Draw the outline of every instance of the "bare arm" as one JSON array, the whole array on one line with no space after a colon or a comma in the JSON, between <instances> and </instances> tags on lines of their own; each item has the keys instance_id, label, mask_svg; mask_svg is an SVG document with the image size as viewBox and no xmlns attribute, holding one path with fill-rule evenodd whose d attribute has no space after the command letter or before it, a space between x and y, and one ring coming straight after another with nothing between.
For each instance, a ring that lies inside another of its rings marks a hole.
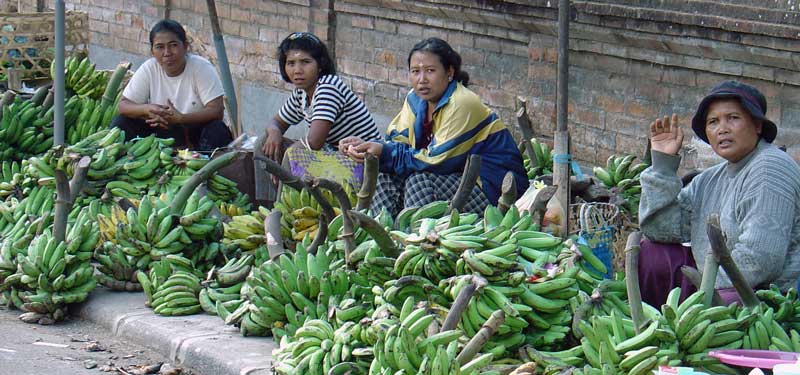
<instances>
[{"instance_id":1,"label":"bare arm","mask_svg":"<svg viewBox=\"0 0 800 375\"><path fill-rule=\"evenodd\" d=\"M308 143L311 148L315 150L319 150L323 147L325 143L332 124L330 121L317 119L311 122L310 129L307 138Z\"/></svg>"}]
</instances>

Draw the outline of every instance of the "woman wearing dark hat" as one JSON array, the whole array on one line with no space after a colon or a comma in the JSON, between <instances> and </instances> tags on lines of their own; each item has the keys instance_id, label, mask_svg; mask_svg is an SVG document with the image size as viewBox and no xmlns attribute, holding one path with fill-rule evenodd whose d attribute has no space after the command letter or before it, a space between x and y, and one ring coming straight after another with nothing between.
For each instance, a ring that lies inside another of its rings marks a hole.
<instances>
[{"instance_id":1,"label":"woman wearing dark hat","mask_svg":"<svg viewBox=\"0 0 800 375\"><path fill-rule=\"evenodd\" d=\"M682 286L682 298L694 291L694 287L682 277L681 266L686 265L702 268L710 247L705 225L708 215L718 214L733 258L750 285L757 289L774 283L784 290L796 285L800 273L800 168L792 158L772 144L777 134L777 126L765 116L767 105L764 96L754 87L735 81L726 81L713 88L701 102L692 121L692 128L697 136L708 144L725 161L704 171L683 188L676 172L680 162L679 152L683 141L683 133L676 115L655 120L649 127L652 150L652 166L641 174L642 196L639 209L641 230L647 239L642 242L639 264L640 283L644 300L654 306L661 306L671 288ZM721 268L715 284L720 295L727 303L739 299L725 272ZM680 245L689 242L691 247Z\"/></svg>"}]
</instances>

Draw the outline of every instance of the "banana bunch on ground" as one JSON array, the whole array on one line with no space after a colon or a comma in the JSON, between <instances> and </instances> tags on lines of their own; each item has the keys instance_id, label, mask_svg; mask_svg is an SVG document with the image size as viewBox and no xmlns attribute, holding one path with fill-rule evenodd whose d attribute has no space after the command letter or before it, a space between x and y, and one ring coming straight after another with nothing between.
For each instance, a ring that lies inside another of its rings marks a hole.
<instances>
[{"instance_id":1,"label":"banana bunch on ground","mask_svg":"<svg viewBox=\"0 0 800 375\"><path fill-rule=\"evenodd\" d=\"M33 155L39 155L53 146L53 127L52 123L54 112L51 106L43 105L40 100L33 98L29 100L23 101L18 99L8 105L4 105L2 109L2 119L0 119L0 145L2 149L0 156L3 160L23 160Z\"/></svg>"},{"instance_id":2,"label":"banana bunch on ground","mask_svg":"<svg viewBox=\"0 0 800 375\"><path fill-rule=\"evenodd\" d=\"M121 247L110 241L105 241L102 246L95 250L94 259L98 262L97 269L100 273L95 276L99 283L113 290L122 291L142 291L141 287L136 277L136 271L147 268L150 260L149 254L136 258L129 255L124 252Z\"/></svg>"},{"instance_id":3,"label":"banana bunch on ground","mask_svg":"<svg viewBox=\"0 0 800 375\"><path fill-rule=\"evenodd\" d=\"M126 188L124 184L113 186L119 190L113 190L109 189L113 195L120 194L119 196L127 198L137 198L141 191L156 183L160 175L161 162L158 156L161 152L163 148L169 147L173 142L172 138L171 140L156 138L153 134L147 137L134 140L132 144L128 149L126 157L114 164L121 167L119 179L123 179L130 183Z\"/></svg>"},{"instance_id":4,"label":"banana bunch on ground","mask_svg":"<svg viewBox=\"0 0 800 375\"><path fill-rule=\"evenodd\" d=\"M529 160L527 152L522 152L523 158L523 164L527 172L528 178L532 180L542 175L553 174L553 152L546 143L542 142L536 138L530 138L530 144L534 151L535 156L537 160Z\"/></svg>"},{"instance_id":5,"label":"banana bunch on ground","mask_svg":"<svg viewBox=\"0 0 800 375\"><path fill-rule=\"evenodd\" d=\"M212 315L218 315L218 309L221 308L227 312L236 310L240 306L242 301L241 290L252 268L255 257L249 254L245 254L238 258L231 258L220 269L214 268L210 271L208 277L203 283L203 288L200 292L198 297L202 307L205 312Z\"/></svg>"},{"instance_id":6,"label":"banana bunch on ground","mask_svg":"<svg viewBox=\"0 0 800 375\"><path fill-rule=\"evenodd\" d=\"M393 374L398 372L416 374L476 374L492 361L493 353L486 353L471 359L463 365L459 365L456 359L459 353L459 338L463 337L463 333L459 330L452 330L429 335L428 328L436 319L436 314L431 314L427 307L414 308L413 299L407 299L403 304L397 318L383 322L372 351L374 358L370 365L368 374Z\"/></svg>"},{"instance_id":7,"label":"banana bunch on ground","mask_svg":"<svg viewBox=\"0 0 800 375\"><path fill-rule=\"evenodd\" d=\"M286 335L292 335L301 326L308 316L312 319L326 318L329 304L345 295L350 288L350 282L345 271L339 266L343 262L332 259L324 247L319 247L316 255L310 254L305 250L309 243L299 242L294 254L285 253L276 259L267 261L255 268L248 278L245 298L256 308L248 312L249 319L264 329L270 329L277 340Z\"/></svg>"},{"instance_id":8,"label":"banana bunch on ground","mask_svg":"<svg viewBox=\"0 0 800 375\"><path fill-rule=\"evenodd\" d=\"M21 252L17 256L17 273L5 279L19 277L19 284L24 291L18 295L24 303L21 308L28 313L20 317L27 322L62 321L66 312L66 305L84 301L97 284L93 274L94 270L90 263L92 251L98 240L97 229L84 211L67 229L65 241L57 242L47 229L32 242L24 256Z\"/></svg>"},{"instance_id":9,"label":"banana bunch on ground","mask_svg":"<svg viewBox=\"0 0 800 375\"><path fill-rule=\"evenodd\" d=\"M96 66L89 60L88 56L83 57L76 55L71 55L65 59L65 74L64 78L66 88L74 93L78 96L97 99L100 99L110 78L110 72L100 70L96 70ZM55 78L55 64L51 64L51 77Z\"/></svg>"},{"instance_id":10,"label":"banana bunch on ground","mask_svg":"<svg viewBox=\"0 0 800 375\"><path fill-rule=\"evenodd\" d=\"M166 272L162 269L168 267L151 268L151 278L146 277L140 270L137 274L139 281L148 300L148 304L158 315L173 316L188 315L195 314L202 311L198 295L201 289L200 278L193 273L179 270L172 272L169 268Z\"/></svg>"},{"instance_id":11,"label":"banana bunch on ground","mask_svg":"<svg viewBox=\"0 0 800 375\"><path fill-rule=\"evenodd\" d=\"M420 301L428 301L443 306L449 305L449 301L443 290L427 278L417 275L407 275L399 278L390 280L385 283L382 288L378 287L373 287L373 293L377 292L380 298L376 298L376 305L387 303L396 306L401 305L406 299L410 297Z\"/></svg>"},{"instance_id":12,"label":"banana bunch on ground","mask_svg":"<svg viewBox=\"0 0 800 375\"><path fill-rule=\"evenodd\" d=\"M222 243L228 245L234 245L245 251L252 251L265 243L265 233L264 222L270 210L260 206L258 211L254 211L248 214L232 216L230 221L223 224L224 228L224 236Z\"/></svg>"},{"instance_id":13,"label":"banana bunch on ground","mask_svg":"<svg viewBox=\"0 0 800 375\"><path fill-rule=\"evenodd\" d=\"M336 329L328 322L322 319L310 319L297 330L294 341L282 340L279 348L275 350L274 356L279 364L275 369L276 373L284 375L289 374L305 374L316 375L358 373L366 373L372 359L372 348L363 347L357 340L361 326L353 322L349 322Z\"/></svg>"}]
</instances>

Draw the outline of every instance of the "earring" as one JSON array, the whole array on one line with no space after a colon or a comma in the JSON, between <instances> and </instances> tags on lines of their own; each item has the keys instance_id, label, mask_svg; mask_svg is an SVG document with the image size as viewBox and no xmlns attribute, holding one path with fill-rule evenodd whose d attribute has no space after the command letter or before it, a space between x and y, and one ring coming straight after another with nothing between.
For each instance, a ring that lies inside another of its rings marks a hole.
<instances>
[{"instance_id":1,"label":"earring","mask_svg":"<svg viewBox=\"0 0 800 375\"><path fill-rule=\"evenodd\" d=\"M451 82L453 78L454 77L450 76L448 78L448 82Z\"/></svg>"}]
</instances>

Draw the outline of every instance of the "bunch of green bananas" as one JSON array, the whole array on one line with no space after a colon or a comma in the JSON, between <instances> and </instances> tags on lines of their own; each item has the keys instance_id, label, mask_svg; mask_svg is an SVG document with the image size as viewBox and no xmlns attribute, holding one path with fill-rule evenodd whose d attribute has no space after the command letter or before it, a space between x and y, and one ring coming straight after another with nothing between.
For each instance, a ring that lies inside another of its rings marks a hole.
<instances>
[{"instance_id":1,"label":"bunch of green bananas","mask_svg":"<svg viewBox=\"0 0 800 375\"><path fill-rule=\"evenodd\" d=\"M23 160L33 155L41 154L53 145L53 127L52 123L54 111L51 106L46 106L32 99L24 101L18 99L8 105L4 105L2 109L2 119L0 119L0 144L2 148L0 156L3 160Z\"/></svg>"},{"instance_id":2,"label":"bunch of green bananas","mask_svg":"<svg viewBox=\"0 0 800 375\"><path fill-rule=\"evenodd\" d=\"M93 276L94 270L90 263L92 252L99 238L96 228L89 218L85 210L67 229L65 241L57 242L47 229L32 241L25 255L21 253L17 255L17 273L6 278L5 282L18 277L19 296L23 302L21 309L30 313L20 318L28 322L45 322L41 319L50 319L55 322L63 319L66 311L65 305L84 301L97 284Z\"/></svg>"},{"instance_id":3,"label":"bunch of green bananas","mask_svg":"<svg viewBox=\"0 0 800 375\"><path fill-rule=\"evenodd\" d=\"M644 163L632 164L637 156L629 154L630 155L611 155L608 159L605 168L597 166L593 168L594 175L608 188L619 187L623 189L632 188L637 185L634 180L638 181L638 177L644 169L650 166Z\"/></svg>"},{"instance_id":4,"label":"bunch of green bananas","mask_svg":"<svg viewBox=\"0 0 800 375\"><path fill-rule=\"evenodd\" d=\"M246 279L252 268L255 257L249 254L245 254L238 258L231 258L220 269L212 268L208 278L203 283L204 288L200 292L198 297L202 307L205 312L212 315L218 315L218 308L220 307L228 311L236 310L241 304L242 300L241 291Z\"/></svg>"},{"instance_id":5,"label":"bunch of green bananas","mask_svg":"<svg viewBox=\"0 0 800 375\"><path fill-rule=\"evenodd\" d=\"M81 98L78 96L73 96L65 103L65 125L66 133L65 140L70 144L78 143L82 139L102 129L108 128L113 118L118 112L118 104L121 98L121 91L116 96L116 100L110 102L105 100L88 98Z\"/></svg>"},{"instance_id":6,"label":"bunch of green bananas","mask_svg":"<svg viewBox=\"0 0 800 375\"><path fill-rule=\"evenodd\" d=\"M191 176L199 170L209 162L209 159L203 158L198 154L193 154L185 150L177 151L171 148L162 148L159 157L160 161L166 172L169 172L173 177L178 176Z\"/></svg>"},{"instance_id":7,"label":"bunch of green bananas","mask_svg":"<svg viewBox=\"0 0 800 375\"><path fill-rule=\"evenodd\" d=\"M162 261L158 266L151 268L149 279L142 271L137 271L137 277L147 298L149 306L158 314L168 316L190 315L202 311L198 295L201 289L200 278L193 273L180 270L172 271L169 262Z\"/></svg>"},{"instance_id":8,"label":"bunch of green bananas","mask_svg":"<svg viewBox=\"0 0 800 375\"><path fill-rule=\"evenodd\" d=\"M800 331L800 300L798 300L798 290L793 287L788 289L786 293L782 293L780 289L774 285L770 285L769 289L758 290L756 293L759 299L775 311L774 318L777 321L788 331L793 330Z\"/></svg>"},{"instance_id":9,"label":"bunch of green bananas","mask_svg":"<svg viewBox=\"0 0 800 375\"><path fill-rule=\"evenodd\" d=\"M306 250L309 243L305 241L297 244L295 254L285 253L274 260L269 260L254 268L247 280L246 299L257 308L249 312L250 319L264 329L271 329L274 336L278 339L286 335L293 335L307 317L314 319L326 317L329 303L334 299L341 298L351 288L347 273L341 269L343 262L332 259L324 247L318 248L317 255L309 254Z\"/></svg>"},{"instance_id":10,"label":"bunch of green bananas","mask_svg":"<svg viewBox=\"0 0 800 375\"><path fill-rule=\"evenodd\" d=\"M530 160L527 153L522 152L523 158L523 164L527 172L528 179L534 179L542 175L553 174L553 152L546 143L540 141L536 138L531 138L529 142L533 149L537 160Z\"/></svg>"},{"instance_id":11,"label":"bunch of green bananas","mask_svg":"<svg viewBox=\"0 0 800 375\"><path fill-rule=\"evenodd\" d=\"M248 202L247 196L239 191L237 183L219 174L215 174L206 181L208 189L208 194L211 199L215 201L237 202L239 204ZM246 198L241 198L243 196Z\"/></svg>"},{"instance_id":12,"label":"bunch of green bananas","mask_svg":"<svg viewBox=\"0 0 800 375\"><path fill-rule=\"evenodd\" d=\"M258 211L247 214L232 216L230 221L223 224L224 228L224 236L222 243L228 245L234 245L245 251L252 251L265 243L265 233L264 222L270 210L260 206Z\"/></svg>"},{"instance_id":13,"label":"bunch of green bananas","mask_svg":"<svg viewBox=\"0 0 800 375\"><path fill-rule=\"evenodd\" d=\"M23 162L4 160L2 163L2 174L0 178L0 198L5 199L12 196L19 197L22 192L21 184L24 177L21 172L23 168ZM27 162L24 162L24 163L27 168Z\"/></svg>"},{"instance_id":14,"label":"bunch of green bananas","mask_svg":"<svg viewBox=\"0 0 800 375\"><path fill-rule=\"evenodd\" d=\"M67 89L73 92L78 96L97 99L100 99L110 78L110 74L108 71L96 70L96 66L89 60L88 56L82 58L77 55L71 55L65 59L65 84ZM55 65L51 63L51 77L55 77Z\"/></svg>"},{"instance_id":15,"label":"bunch of green bananas","mask_svg":"<svg viewBox=\"0 0 800 375\"><path fill-rule=\"evenodd\" d=\"M349 322L336 329L328 322L322 319L310 319L296 331L295 340L290 342L284 341L276 352L276 359L279 364L275 369L276 373L284 375L301 373L318 375L333 374L343 374L353 371L357 373L366 373L372 354L372 348L359 347L359 342L355 338L360 336L360 324Z\"/></svg>"},{"instance_id":16,"label":"bunch of green bananas","mask_svg":"<svg viewBox=\"0 0 800 375\"><path fill-rule=\"evenodd\" d=\"M95 250L94 259L98 262L97 269L99 272L96 277L99 283L113 290L124 291L140 291L141 288L136 277L136 271L142 269L146 269L150 259L149 255L145 255L137 258L125 253L120 246L115 245L112 241L105 241L102 246Z\"/></svg>"}]
</instances>

